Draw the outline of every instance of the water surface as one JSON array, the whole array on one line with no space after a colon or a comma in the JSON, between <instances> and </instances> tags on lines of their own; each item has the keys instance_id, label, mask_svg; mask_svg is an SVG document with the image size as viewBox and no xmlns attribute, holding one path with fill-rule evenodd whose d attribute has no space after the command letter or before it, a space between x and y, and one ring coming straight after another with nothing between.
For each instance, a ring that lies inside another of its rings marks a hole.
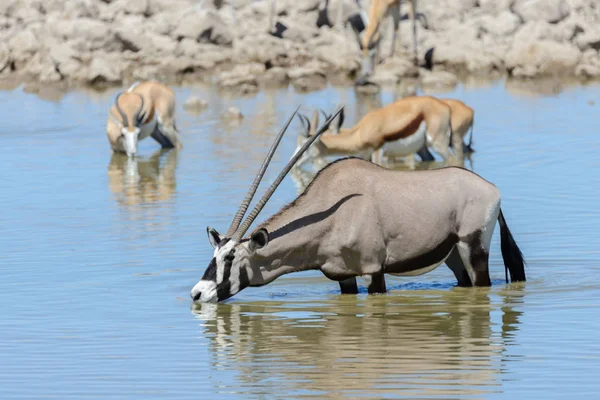
<instances>
[{"instance_id":1,"label":"water surface","mask_svg":"<svg viewBox=\"0 0 600 400\"><path fill-rule=\"evenodd\" d=\"M107 111L117 92L75 91L50 102L18 89L0 92L0 137L2 141L0 192L0 265L3 273L0 282L0 397L4 399L157 398L481 398L595 398L600 388L600 317L600 212L597 205L600 180L598 86L572 88L550 95L526 94L499 83L480 87L461 87L443 96L459 98L476 108L474 154L468 167L500 187L506 219L527 260L528 283L505 285L497 232L492 243L490 269L494 286L486 289L456 289L454 275L445 266L417 278L388 278L389 294L378 296L338 296L338 285L315 272L287 276L266 287L247 289L224 304L192 308L188 292L201 276L213 254L205 233L207 224L224 231L279 127L300 102L308 114L317 106L331 111L340 103L347 104L347 123L356 122L365 111L393 100L394 92L386 91L374 98L357 97L351 88L333 88L305 95L286 89L241 98L231 97L203 87L177 88L177 118L185 148L164 153L150 140L142 142L137 162L111 155L104 131ZM293 199L302 186L301 175L286 178L257 222ZM264 180L272 180L296 148L295 131L289 130ZM201 114L185 113L180 104L192 93L208 100L211 106ZM246 117L237 125L220 117L231 104L240 108Z\"/></svg>"}]
</instances>

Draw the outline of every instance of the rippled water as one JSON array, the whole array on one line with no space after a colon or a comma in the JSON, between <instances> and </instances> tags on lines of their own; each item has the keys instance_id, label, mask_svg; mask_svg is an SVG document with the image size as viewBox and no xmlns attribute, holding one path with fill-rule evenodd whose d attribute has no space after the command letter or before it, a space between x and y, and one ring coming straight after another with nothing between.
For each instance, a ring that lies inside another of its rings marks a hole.
<instances>
[{"instance_id":1,"label":"rippled water","mask_svg":"<svg viewBox=\"0 0 600 400\"><path fill-rule=\"evenodd\" d=\"M0 192L0 264L3 272L0 281L0 398L77 398L389 398L596 398L600 387L600 261L600 212L597 204L600 179L600 91L598 86L572 88L550 96L527 95L499 83L477 88L462 87L443 96L461 98L476 109L474 170L501 188L505 216L528 261L528 283L505 285L497 232L492 245L490 267L494 286L487 289L456 289L454 276L445 266L419 278L388 278L388 295L338 296L338 285L315 272L285 277L263 288L245 290L225 304L192 308L188 292L201 276L213 253L204 233L207 224L224 231L278 128L300 102L308 113L316 105L330 110L340 103L347 104L347 123L355 122L368 108L391 102L395 94L385 91L376 99L356 96L352 88L332 88L304 95L286 89L235 99L203 87L178 89L178 118L184 149L162 153L151 140L142 142L138 162L110 155L104 129L107 110L116 92L73 92L53 102L16 90L0 92L0 137L2 141ZM286 179L263 212L262 219L295 197L305 177L298 174ZM288 132L265 179L272 180L296 147L295 132ZM200 115L186 113L180 106L191 92L208 100L211 106ZM229 105L238 106L246 116L239 125L220 119Z\"/></svg>"}]
</instances>

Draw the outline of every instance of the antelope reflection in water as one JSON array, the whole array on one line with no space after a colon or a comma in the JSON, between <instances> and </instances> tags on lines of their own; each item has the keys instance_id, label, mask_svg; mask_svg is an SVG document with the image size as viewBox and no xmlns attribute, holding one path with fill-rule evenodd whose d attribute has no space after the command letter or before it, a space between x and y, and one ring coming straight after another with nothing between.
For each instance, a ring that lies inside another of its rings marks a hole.
<instances>
[{"instance_id":1,"label":"antelope reflection in water","mask_svg":"<svg viewBox=\"0 0 600 400\"><path fill-rule=\"evenodd\" d=\"M487 288L440 290L412 290L393 295L359 298L347 296L336 296L325 302L263 302L192 306L201 323L202 337L209 339L214 364L221 368L239 371L239 379L222 390L293 396L300 393L325 398L398 395L415 397L428 396L479 396L501 391L502 372L508 359L505 355L507 347L516 344L515 333L519 328L520 308L525 292L521 287L508 287L498 291ZM513 363L519 359L509 358Z\"/></svg>"},{"instance_id":2,"label":"antelope reflection in water","mask_svg":"<svg viewBox=\"0 0 600 400\"><path fill-rule=\"evenodd\" d=\"M112 153L108 169L109 188L115 196L118 203L124 205L136 205L160 203L169 200L176 191L175 171L177 166L178 150L159 150L147 159L138 157L134 158L118 153ZM163 161L161 166L161 158Z\"/></svg>"}]
</instances>

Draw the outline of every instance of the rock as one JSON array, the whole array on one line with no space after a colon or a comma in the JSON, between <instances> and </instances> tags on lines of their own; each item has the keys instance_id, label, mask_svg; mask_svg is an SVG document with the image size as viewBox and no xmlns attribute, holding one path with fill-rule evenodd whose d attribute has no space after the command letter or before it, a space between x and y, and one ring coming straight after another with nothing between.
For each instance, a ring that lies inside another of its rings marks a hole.
<instances>
[{"instance_id":1,"label":"rock","mask_svg":"<svg viewBox=\"0 0 600 400\"><path fill-rule=\"evenodd\" d=\"M65 41L68 40L72 41L72 46L76 51L83 52L91 52L100 50L111 51L118 51L122 50L122 43L116 39L108 23L87 18L83 18L72 20L62 20L55 18L48 19L47 25L51 35L61 39Z\"/></svg>"},{"instance_id":2,"label":"rock","mask_svg":"<svg viewBox=\"0 0 600 400\"><path fill-rule=\"evenodd\" d=\"M597 24L596 24L575 37L575 42L581 51L588 49L600 50L600 29Z\"/></svg>"},{"instance_id":3,"label":"rock","mask_svg":"<svg viewBox=\"0 0 600 400\"><path fill-rule=\"evenodd\" d=\"M27 61L31 59L36 52L40 49L40 43L34 34L28 30L22 30L8 40L8 47L10 51L12 60L16 65L16 69L20 69Z\"/></svg>"},{"instance_id":4,"label":"rock","mask_svg":"<svg viewBox=\"0 0 600 400\"><path fill-rule=\"evenodd\" d=\"M1 72L8 67L9 67L10 63L10 51L8 47L5 43L0 42L0 72Z\"/></svg>"},{"instance_id":5,"label":"rock","mask_svg":"<svg viewBox=\"0 0 600 400\"><path fill-rule=\"evenodd\" d=\"M237 107L232 106L227 109L227 111L223 114L223 118L230 120L240 120L244 118L243 114L241 112Z\"/></svg>"},{"instance_id":6,"label":"rock","mask_svg":"<svg viewBox=\"0 0 600 400\"><path fill-rule=\"evenodd\" d=\"M180 17L179 13L170 11L168 12L162 12L154 15L146 20L147 24L147 28L153 31L158 34L167 35L171 34L174 28L176 27Z\"/></svg>"},{"instance_id":7,"label":"rock","mask_svg":"<svg viewBox=\"0 0 600 400\"><path fill-rule=\"evenodd\" d=\"M87 73L87 81L92 84L107 83L119 83L121 80L121 73L125 68L117 57L107 57L107 54L97 54L92 60Z\"/></svg>"},{"instance_id":8,"label":"rock","mask_svg":"<svg viewBox=\"0 0 600 400\"><path fill-rule=\"evenodd\" d=\"M193 39L199 42L221 45L231 45L233 38L230 31L230 27L225 24L223 20L217 12L213 10L199 10L195 8L185 13L172 33L173 36L178 40L185 38Z\"/></svg>"},{"instance_id":9,"label":"rock","mask_svg":"<svg viewBox=\"0 0 600 400\"><path fill-rule=\"evenodd\" d=\"M199 112L203 110L207 107L208 107L208 102L196 96L191 96L184 102L183 107L184 109L190 112Z\"/></svg>"},{"instance_id":10,"label":"rock","mask_svg":"<svg viewBox=\"0 0 600 400\"><path fill-rule=\"evenodd\" d=\"M144 50L149 54L158 56L162 56L166 54L175 54L178 44L178 43L169 36L156 33L152 32L146 32L145 36L147 40L147 44Z\"/></svg>"},{"instance_id":11,"label":"rock","mask_svg":"<svg viewBox=\"0 0 600 400\"><path fill-rule=\"evenodd\" d=\"M325 77L324 67L318 62L312 62L303 66L289 69L288 72L288 76L292 79L298 79L302 77L309 76L320 75Z\"/></svg>"},{"instance_id":12,"label":"rock","mask_svg":"<svg viewBox=\"0 0 600 400\"><path fill-rule=\"evenodd\" d=\"M109 7L109 11L115 14L123 13L125 14L129 14L148 15L150 10L149 4L149 0L115 0L110 2ZM176 3L173 0L172 3Z\"/></svg>"},{"instance_id":13,"label":"rock","mask_svg":"<svg viewBox=\"0 0 600 400\"><path fill-rule=\"evenodd\" d=\"M529 21L520 27L513 38L513 43L526 43L539 40L549 40L560 41L561 34L553 29L550 23L543 21Z\"/></svg>"},{"instance_id":14,"label":"rock","mask_svg":"<svg viewBox=\"0 0 600 400\"><path fill-rule=\"evenodd\" d=\"M443 87L441 88L453 87L457 85L458 81L456 75L446 71L438 71L432 72L424 70L420 70L421 80L421 84L430 88L434 87L436 88Z\"/></svg>"},{"instance_id":15,"label":"rock","mask_svg":"<svg viewBox=\"0 0 600 400\"><path fill-rule=\"evenodd\" d=\"M572 74L581 57L581 53L578 48L571 44L559 43L547 40L534 41L522 43L516 42L509 51L506 56L506 65L513 76L524 77L531 77L539 75L549 75Z\"/></svg>"},{"instance_id":16,"label":"rock","mask_svg":"<svg viewBox=\"0 0 600 400\"><path fill-rule=\"evenodd\" d=\"M324 89L327 85L327 81L325 76L320 74L314 74L310 75L304 75L300 77L293 80L292 85L297 91L302 93Z\"/></svg>"},{"instance_id":17,"label":"rock","mask_svg":"<svg viewBox=\"0 0 600 400\"><path fill-rule=\"evenodd\" d=\"M192 39L188 38L183 38L177 45L175 52L175 56L183 56L194 57L198 55L202 54L202 46Z\"/></svg>"},{"instance_id":18,"label":"rock","mask_svg":"<svg viewBox=\"0 0 600 400\"><path fill-rule=\"evenodd\" d=\"M551 23L556 23L566 18L569 14L569 6L565 0L516 0L513 6L513 10L524 22L541 20Z\"/></svg>"},{"instance_id":19,"label":"rock","mask_svg":"<svg viewBox=\"0 0 600 400\"><path fill-rule=\"evenodd\" d=\"M82 65L78 58L77 54L69 45L62 43L53 43L55 44L49 45L48 54L54 65L56 70L63 76L73 78L81 71Z\"/></svg>"},{"instance_id":20,"label":"rock","mask_svg":"<svg viewBox=\"0 0 600 400\"><path fill-rule=\"evenodd\" d=\"M494 14L510 10L510 6L511 6L514 0L479 0L479 7L483 10L485 14Z\"/></svg>"},{"instance_id":21,"label":"rock","mask_svg":"<svg viewBox=\"0 0 600 400\"><path fill-rule=\"evenodd\" d=\"M265 74L258 80L263 86L268 87L278 87L287 85L289 80L287 72L284 68L278 67L273 67L273 68L266 70Z\"/></svg>"},{"instance_id":22,"label":"rock","mask_svg":"<svg viewBox=\"0 0 600 400\"><path fill-rule=\"evenodd\" d=\"M482 30L495 36L508 36L513 34L519 27L521 23L519 17L509 11L504 11L495 16L486 15L481 18Z\"/></svg>"},{"instance_id":23,"label":"rock","mask_svg":"<svg viewBox=\"0 0 600 400\"><path fill-rule=\"evenodd\" d=\"M575 75L578 77L585 78L596 78L600 77L600 66L598 65L590 65L588 64L582 65L581 64L576 67L575 71Z\"/></svg>"},{"instance_id":24,"label":"rock","mask_svg":"<svg viewBox=\"0 0 600 400\"><path fill-rule=\"evenodd\" d=\"M103 3L96 0L69 0L61 3L63 3L58 11L61 13L61 17L65 19L86 18L96 18L100 13L102 8L108 7ZM47 12L50 10L46 10L46 14Z\"/></svg>"},{"instance_id":25,"label":"rock","mask_svg":"<svg viewBox=\"0 0 600 400\"><path fill-rule=\"evenodd\" d=\"M580 62L575 69L575 75L579 77L587 78L591 78L600 77L600 55L597 50L592 49L588 49L583 52Z\"/></svg>"},{"instance_id":26,"label":"rock","mask_svg":"<svg viewBox=\"0 0 600 400\"><path fill-rule=\"evenodd\" d=\"M123 50L128 50L134 52L138 52L143 48L147 46L146 36L143 33L142 29L135 27L128 26L122 27L123 26L115 28L115 35L116 39L120 41L122 45Z\"/></svg>"},{"instance_id":27,"label":"rock","mask_svg":"<svg viewBox=\"0 0 600 400\"><path fill-rule=\"evenodd\" d=\"M246 89L251 89L247 86L257 86L257 76L263 74L265 70L265 66L263 64L253 63L254 64L240 65L236 66L230 71L223 72L219 75L217 83L222 87L236 87L246 84Z\"/></svg>"}]
</instances>

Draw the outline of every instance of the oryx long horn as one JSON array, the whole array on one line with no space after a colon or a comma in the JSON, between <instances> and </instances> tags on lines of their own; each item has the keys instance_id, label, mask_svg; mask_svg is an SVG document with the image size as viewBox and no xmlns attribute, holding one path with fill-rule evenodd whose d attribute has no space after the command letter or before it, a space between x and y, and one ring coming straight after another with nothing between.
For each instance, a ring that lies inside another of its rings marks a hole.
<instances>
[{"instance_id":1,"label":"oryx long horn","mask_svg":"<svg viewBox=\"0 0 600 400\"><path fill-rule=\"evenodd\" d=\"M144 105L144 101L143 96L138 93L134 93L138 95L141 101L141 103L139 108L134 115L134 121L139 125L141 125L141 122L143 122L144 117L140 115L143 110Z\"/></svg>"},{"instance_id":2,"label":"oryx long horn","mask_svg":"<svg viewBox=\"0 0 600 400\"><path fill-rule=\"evenodd\" d=\"M279 133L272 145L260 168L260 169L255 178L239 208L225 236L226 237L231 237L237 230L258 187L274 153L285 132L289 126L294 117L297 113L300 107L299 106L290 117Z\"/></svg>"},{"instance_id":3,"label":"oryx long horn","mask_svg":"<svg viewBox=\"0 0 600 400\"><path fill-rule=\"evenodd\" d=\"M334 113L314 135L309 138L290 160L274 182L271 185L240 227L232 237L232 239L239 242L248 229L282 181L290 170L303 154L320 135L327 130L330 123L340 113L343 108L343 105Z\"/></svg>"},{"instance_id":4,"label":"oryx long horn","mask_svg":"<svg viewBox=\"0 0 600 400\"><path fill-rule=\"evenodd\" d=\"M119 99L123 93L119 93L116 98L115 101L115 105L117 110L121 116L121 117L123 121L123 127L128 127L128 121L126 115L120 107L119 104Z\"/></svg>"}]
</instances>

